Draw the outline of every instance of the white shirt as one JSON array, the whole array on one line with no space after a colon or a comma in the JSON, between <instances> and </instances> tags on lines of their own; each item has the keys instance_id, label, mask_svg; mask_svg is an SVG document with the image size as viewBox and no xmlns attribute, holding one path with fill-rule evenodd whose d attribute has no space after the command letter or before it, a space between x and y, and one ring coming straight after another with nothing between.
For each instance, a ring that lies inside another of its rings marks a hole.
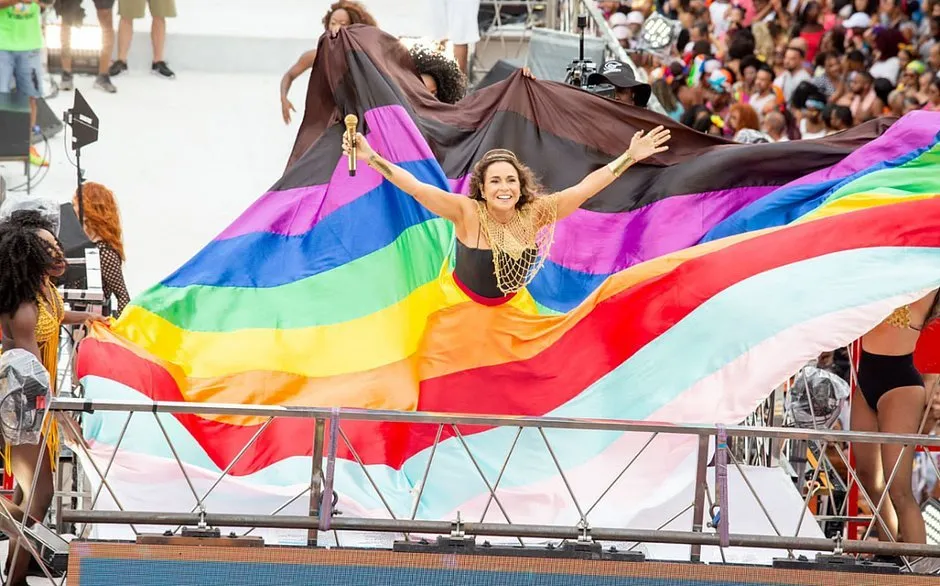
<instances>
[{"instance_id":1,"label":"white shirt","mask_svg":"<svg viewBox=\"0 0 940 586\"><path fill-rule=\"evenodd\" d=\"M892 57L886 60L873 63L869 69L869 72L874 79L883 78L887 79L894 85L896 85L900 70L900 63L898 57Z\"/></svg>"},{"instance_id":2,"label":"white shirt","mask_svg":"<svg viewBox=\"0 0 940 586\"><path fill-rule=\"evenodd\" d=\"M782 90L785 100L789 102L793 92L800 83L804 81L811 81L811 76L805 69L801 68L794 73L785 71L775 79L774 84Z\"/></svg>"},{"instance_id":3,"label":"white shirt","mask_svg":"<svg viewBox=\"0 0 940 586\"><path fill-rule=\"evenodd\" d=\"M759 117L763 118L764 110L768 103L776 102L776 94L772 89L764 96L760 96L756 94L750 96L748 102L757 112Z\"/></svg>"},{"instance_id":4,"label":"white shirt","mask_svg":"<svg viewBox=\"0 0 940 586\"><path fill-rule=\"evenodd\" d=\"M827 130L825 126L819 131L815 132L811 132L807 130L807 123L806 119L801 119L799 124L799 128L801 133L801 138L805 140L821 138L827 136Z\"/></svg>"}]
</instances>

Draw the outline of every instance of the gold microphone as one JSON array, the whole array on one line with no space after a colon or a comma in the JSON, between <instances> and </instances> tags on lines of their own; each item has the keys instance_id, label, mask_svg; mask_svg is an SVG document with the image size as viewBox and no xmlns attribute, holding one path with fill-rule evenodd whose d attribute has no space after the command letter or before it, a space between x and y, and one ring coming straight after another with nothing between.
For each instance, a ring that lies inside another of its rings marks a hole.
<instances>
[{"instance_id":1,"label":"gold microphone","mask_svg":"<svg viewBox=\"0 0 940 586\"><path fill-rule=\"evenodd\" d=\"M358 119L356 115L352 114L348 114L344 120L347 134L350 147L348 155L348 167L350 176L356 176L356 141L357 135L356 131L358 123Z\"/></svg>"}]
</instances>

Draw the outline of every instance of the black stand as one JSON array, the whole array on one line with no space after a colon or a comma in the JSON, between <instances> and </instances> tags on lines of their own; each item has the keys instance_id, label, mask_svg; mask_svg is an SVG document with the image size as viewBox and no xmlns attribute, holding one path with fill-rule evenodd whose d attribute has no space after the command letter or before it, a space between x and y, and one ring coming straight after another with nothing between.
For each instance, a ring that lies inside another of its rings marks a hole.
<instances>
[{"instance_id":1,"label":"black stand","mask_svg":"<svg viewBox=\"0 0 940 586\"><path fill-rule=\"evenodd\" d=\"M82 95L80 91L75 90L75 97L73 107L64 113L63 120L72 129L72 148L76 153L78 214L80 225L84 227L84 218L83 187L84 178L81 163L81 148L98 140L99 120L96 115Z\"/></svg>"},{"instance_id":2,"label":"black stand","mask_svg":"<svg viewBox=\"0 0 940 586\"><path fill-rule=\"evenodd\" d=\"M584 14L577 17L577 26L579 33L579 57L568 66L565 82L568 85L580 87L587 85L588 74L593 73L596 66L590 61L584 59L584 32L587 25L587 18Z\"/></svg>"},{"instance_id":3,"label":"black stand","mask_svg":"<svg viewBox=\"0 0 940 586\"><path fill-rule=\"evenodd\" d=\"M83 191L83 184L84 180L83 171L81 165L81 147L76 149L76 162L77 184L78 214L80 226L84 227L84 214Z\"/></svg>"}]
</instances>

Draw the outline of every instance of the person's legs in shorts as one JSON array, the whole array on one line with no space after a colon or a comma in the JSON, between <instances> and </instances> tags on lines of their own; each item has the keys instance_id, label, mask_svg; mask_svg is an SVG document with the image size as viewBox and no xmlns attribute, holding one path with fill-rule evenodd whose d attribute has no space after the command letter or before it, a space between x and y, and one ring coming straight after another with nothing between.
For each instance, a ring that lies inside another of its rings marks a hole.
<instances>
[{"instance_id":1,"label":"person's legs in shorts","mask_svg":"<svg viewBox=\"0 0 940 586\"><path fill-rule=\"evenodd\" d=\"M12 92L15 80L14 73L14 53L7 51L0 51L0 93L8 93Z\"/></svg>"},{"instance_id":2,"label":"person's legs in shorts","mask_svg":"<svg viewBox=\"0 0 940 586\"><path fill-rule=\"evenodd\" d=\"M71 31L73 27L81 26L84 15L84 11L81 5L81 0L55 0L54 8L61 21L60 37L61 49L61 65L62 71L60 88L64 91L69 91L73 89L72 72Z\"/></svg>"},{"instance_id":3,"label":"person's legs in shorts","mask_svg":"<svg viewBox=\"0 0 940 586\"><path fill-rule=\"evenodd\" d=\"M99 25L102 33L102 46L99 58L99 81L103 76L108 76L109 68L114 48L115 37L113 11L115 0L94 0L94 4L96 9Z\"/></svg>"},{"instance_id":4,"label":"person's legs in shorts","mask_svg":"<svg viewBox=\"0 0 940 586\"><path fill-rule=\"evenodd\" d=\"M172 78L176 75L166 66L164 54L166 35L166 18L176 16L175 0L118 0L120 20L118 35L118 59L110 69L110 75L116 75L127 69L127 58L133 35L133 20L137 18L143 18L149 5L152 18L151 37L153 52L152 71L168 78Z\"/></svg>"},{"instance_id":5,"label":"person's legs in shorts","mask_svg":"<svg viewBox=\"0 0 940 586\"><path fill-rule=\"evenodd\" d=\"M152 17L151 37L153 53L153 63L165 62L164 52L166 37L166 19L176 17L176 13L175 0L149 0L149 4Z\"/></svg>"},{"instance_id":6,"label":"person's legs in shorts","mask_svg":"<svg viewBox=\"0 0 940 586\"><path fill-rule=\"evenodd\" d=\"M127 61L129 50L133 36L133 20L145 17L147 0L118 0L118 11L120 18L118 33L118 45L117 58L110 68L109 72L112 77L118 75L123 71L127 69Z\"/></svg>"}]
</instances>

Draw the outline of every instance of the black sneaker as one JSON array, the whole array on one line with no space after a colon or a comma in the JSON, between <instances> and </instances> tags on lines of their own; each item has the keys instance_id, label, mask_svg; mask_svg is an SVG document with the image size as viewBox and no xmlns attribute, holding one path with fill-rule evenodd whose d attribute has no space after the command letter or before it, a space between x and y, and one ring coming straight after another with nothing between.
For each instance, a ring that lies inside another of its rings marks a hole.
<instances>
[{"instance_id":1,"label":"black sneaker","mask_svg":"<svg viewBox=\"0 0 940 586\"><path fill-rule=\"evenodd\" d=\"M73 81L73 76L72 72L63 71L61 75L61 82L59 85L59 89L63 91L69 91L73 90L74 86Z\"/></svg>"},{"instance_id":2,"label":"black sneaker","mask_svg":"<svg viewBox=\"0 0 940 586\"><path fill-rule=\"evenodd\" d=\"M152 63L152 73L168 79L175 79L175 74L167 65L165 61L161 61Z\"/></svg>"},{"instance_id":3,"label":"black sneaker","mask_svg":"<svg viewBox=\"0 0 940 586\"><path fill-rule=\"evenodd\" d=\"M112 83L108 74L99 74L96 78L94 85L94 87L105 91L109 93L116 93L117 89Z\"/></svg>"},{"instance_id":4,"label":"black sneaker","mask_svg":"<svg viewBox=\"0 0 940 586\"><path fill-rule=\"evenodd\" d=\"M120 60L115 60L110 67L108 73L111 76L117 76L123 72L128 70L127 62Z\"/></svg>"}]
</instances>

